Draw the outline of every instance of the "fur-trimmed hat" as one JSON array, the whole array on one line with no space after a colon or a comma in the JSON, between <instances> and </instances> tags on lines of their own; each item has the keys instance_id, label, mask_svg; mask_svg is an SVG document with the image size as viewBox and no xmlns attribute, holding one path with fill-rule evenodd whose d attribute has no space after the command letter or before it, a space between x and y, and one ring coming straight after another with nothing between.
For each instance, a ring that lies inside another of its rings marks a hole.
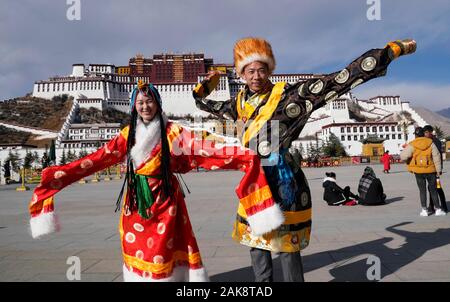
<instances>
[{"instance_id":1,"label":"fur-trimmed hat","mask_svg":"<svg viewBox=\"0 0 450 302\"><path fill-rule=\"evenodd\" d=\"M243 71L245 66L253 62L258 61L268 64L269 72L272 73L275 68L276 63L275 60L270 43L265 40L261 38L255 38L251 37L249 38L245 38L237 41L234 47L234 62L236 69L237 74L240 76Z\"/></svg>"}]
</instances>

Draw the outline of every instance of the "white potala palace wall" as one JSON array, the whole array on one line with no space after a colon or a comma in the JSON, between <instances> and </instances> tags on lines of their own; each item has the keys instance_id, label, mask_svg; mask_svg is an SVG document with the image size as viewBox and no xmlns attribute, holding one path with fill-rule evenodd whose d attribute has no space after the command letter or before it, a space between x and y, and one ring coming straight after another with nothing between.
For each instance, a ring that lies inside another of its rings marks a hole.
<instances>
[{"instance_id":1,"label":"white potala palace wall","mask_svg":"<svg viewBox=\"0 0 450 302\"><path fill-rule=\"evenodd\" d=\"M67 94L75 99L74 107L58 135L58 141L66 139L76 107L85 108L94 107L100 110L110 107L127 113L129 109L129 100L135 83L131 83L129 76L115 74L115 66L106 64L90 64L86 69L84 64L74 64L71 75L35 82L33 89L33 96L50 99L56 95ZM388 117L394 113L408 112L420 127L428 123L409 106L409 102L402 101L399 96L378 96L368 100L359 100L349 93L315 111L311 115L300 136L299 140L294 141L292 147L299 148L302 144L304 151L310 142L316 143L316 136L320 146L333 133L341 140L349 155L359 155L362 150L362 145L358 140L372 133L364 131L360 132L358 127L357 132L353 133L353 124L357 122L350 118L348 104L360 107L363 117L380 120L380 125L384 126L383 119ZM155 84L161 95L163 102L163 109L168 113L179 116L189 114L196 116L206 116L207 114L197 109L191 93L197 83L183 83L177 84ZM217 89L208 97L214 100L224 101L235 95L244 83L238 79L222 76ZM384 142L385 149L390 150L391 154L399 154L405 137L399 136L399 132L391 133L376 132L380 135L389 135L389 139ZM281 74L270 76L273 82L285 81L291 83L315 77L318 75L306 74ZM414 125L408 127L408 140L413 139ZM4 160L7 150L0 150L0 160ZM351 127L351 132L347 133L347 126ZM341 132L341 127L345 127L345 133ZM61 154L62 149L58 149L56 153ZM204 78L200 75L199 82ZM21 154L25 150L18 150ZM42 149L37 151L43 153ZM395 133L395 138L391 135Z\"/></svg>"}]
</instances>

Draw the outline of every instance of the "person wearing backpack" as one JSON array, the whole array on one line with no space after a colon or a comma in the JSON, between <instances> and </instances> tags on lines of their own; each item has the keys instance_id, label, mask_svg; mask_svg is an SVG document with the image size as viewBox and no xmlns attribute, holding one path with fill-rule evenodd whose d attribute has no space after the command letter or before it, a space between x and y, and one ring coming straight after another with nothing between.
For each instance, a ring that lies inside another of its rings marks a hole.
<instances>
[{"instance_id":1,"label":"person wearing backpack","mask_svg":"<svg viewBox=\"0 0 450 302\"><path fill-rule=\"evenodd\" d=\"M441 160L441 170L444 170L443 169L443 163L442 144L440 140L433 134L434 129L431 125L427 125L423 127L424 131L424 136L429 138L433 140L433 142L436 146L439 151ZM437 177L437 190L438 196L440 200L441 208L443 211L448 212L448 208L447 207L445 194L442 188L440 177L441 174L442 176L442 171L441 172ZM430 203L428 208L428 212L430 213L434 213L435 211L433 203Z\"/></svg>"},{"instance_id":2,"label":"person wearing backpack","mask_svg":"<svg viewBox=\"0 0 450 302\"><path fill-rule=\"evenodd\" d=\"M432 202L436 210L435 213L436 216L444 216L446 214L441 208L438 198L436 184L436 176L442 172L441 159L439 151L431 138L424 137L424 132L423 128L419 127L415 129L415 134L416 138L407 145L405 147L401 152L400 156L401 160L407 162L408 171L414 173L420 193L420 198L422 209L419 216L428 216L426 192L426 184L428 181L428 187L431 197L430 203Z\"/></svg>"}]
</instances>

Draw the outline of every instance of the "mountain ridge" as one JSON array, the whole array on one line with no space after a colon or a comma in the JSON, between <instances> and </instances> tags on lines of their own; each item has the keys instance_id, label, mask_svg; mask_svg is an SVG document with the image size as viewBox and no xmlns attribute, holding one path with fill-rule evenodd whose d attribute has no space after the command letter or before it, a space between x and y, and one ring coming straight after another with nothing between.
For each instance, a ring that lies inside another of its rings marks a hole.
<instances>
[{"instance_id":1,"label":"mountain ridge","mask_svg":"<svg viewBox=\"0 0 450 302\"><path fill-rule=\"evenodd\" d=\"M450 118L449 118L438 113L422 107L413 107L414 110L428 123L433 126L439 126L446 136L450 136Z\"/></svg>"}]
</instances>

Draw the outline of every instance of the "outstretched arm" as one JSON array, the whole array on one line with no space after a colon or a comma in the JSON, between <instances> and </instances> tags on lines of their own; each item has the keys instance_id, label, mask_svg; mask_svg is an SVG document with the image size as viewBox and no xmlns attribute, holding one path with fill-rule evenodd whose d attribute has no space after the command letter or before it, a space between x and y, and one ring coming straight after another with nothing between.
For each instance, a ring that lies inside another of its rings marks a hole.
<instances>
[{"instance_id":1,"label":"outstretched arm","mask_svg":"<svg viewBox=\"0 0 450 302\"><path fill-rule=\"evenodd\" d=\"M389 42L384 49L374 49L365 53L339 72L335 72L318 78L299 82L293 85L287 85L283 94L284 96L277 107L285 109L280 110L277 118L286 126L287 130L281 135L280 142L286 145L290 145L290 141L298 137L313 111L318 109L327 103L332 101L359 85L371 79L385 75L388 66L392 61L400 56L410 54L414 52L416 48L416 43L412 40Z\"/></svg>"},{"instance_id":2,"label":"outstretched arm","mask_svg":"<svg viewBox=\"0 0 450 302\"><path fill-rule=\"evenodd\" d=\"M252 150L237 146L220 146L212 141L203 139L203 134L199 137L192 131L183 129L178 139L174 141L172 148L172 156L176 159L173 166L174 172L185 173L195 168L199 167L209 170L227 169L243 171L245 174L236 189L236 193L242 206L246 212L252 232L256 235L261 235L279 227L284 222L284 217L279 207L275 202L269 187L264 171L261 166L259 157Z\"/></svg>"},{"instance_id":3,"label":"outstretched arm","mask_svg":"<svg viewBox=\"0 0 450 302\"><path fill-rule=\"evenodd\" d=\"M218 84L221 76L220 72L216 71L210 71L202 82L197 85L193 91L193 95L197 108L201 110L212 114L222 119L226 119L235 121L237 117L235 101L233 100L221 101L216 101L207 99L208 95L213 91Z\"/></svg>"},{"instance_id":4,"label":"outstretched arm","mask_svg":"<svg viewBox=\"0 0 450 302\"><path fill-rule=\"evenodd\" d=\"M85 177L122 161L126 154L127 128L104 146L93 153L75 161L62 166L52 166L47 168L42 171L41 182L35 189L29 206L29 210L31 215L30 225L33 238L35 238L57 231L57 225L56 218L54 214L54 195L67 186Z\"/></svg>"},{"instance_id":5,"label":"outstretched arm","mask_svg":"<svg viewBox=\"0 0 450 302\"><path fill-rule=\"evenodd\" d=\"M372 79L386 75L388 65L395 59L403 55L407 55L416 51L416 42L413 40L397 40L399 41L389 42L383 49L373 49L368 51L352 62L345 68L340 71L325 75L324 77L317 79L312 79L295 84L295 89L301 99L312 101L313 109L317 109L323 106L327 103L346 93L357 86Z\"/></svg>"}]
</instances>

